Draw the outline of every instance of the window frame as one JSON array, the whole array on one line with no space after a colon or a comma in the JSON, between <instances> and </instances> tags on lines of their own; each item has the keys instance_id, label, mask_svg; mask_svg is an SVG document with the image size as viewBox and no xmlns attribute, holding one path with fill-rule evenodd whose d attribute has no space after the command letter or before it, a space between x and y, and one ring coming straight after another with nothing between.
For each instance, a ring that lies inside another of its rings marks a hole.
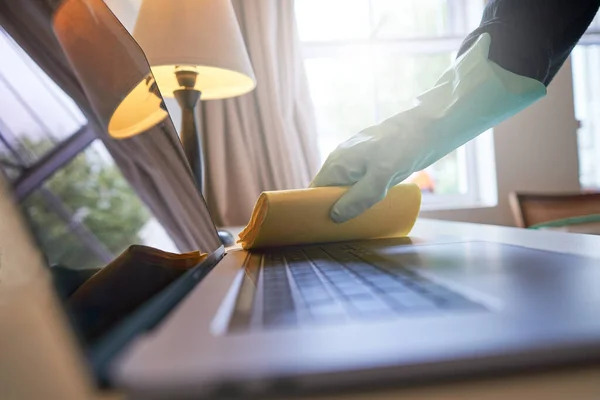
<instances>
[{"instance_id":1,"label":"window frame","mask_svg":"<svg viewBox=\"0 0 600 400\"><path fill-rule=\"evenodd\" d=\"M578 170L580 186L584 190L596 190L600 189L600 162L596 161L595 165L596 175L596 182L591 185L585 185L582 179L584 175L582 168L581 152L582 148L581 141L581 130L584 128L585 122L578 118L577 103L577 96L575 92L578 86L575 75L575 70L580 68L573 66L573 75L572 79L573 85L573 97L575 110L574 110L578 125L577 133L579 172ZM577 44L576 47L598 46L600 49L600 11L590 25ZM592 150L596 155L595 159L600 161L600 131L597 131L593 140L595 143ZM586 65L583 69L587 71L590 69ZM588 87L585 91L590 91L594 88ZM590 62L587 59L585 61Z\"/></svg>"}]
</instances>

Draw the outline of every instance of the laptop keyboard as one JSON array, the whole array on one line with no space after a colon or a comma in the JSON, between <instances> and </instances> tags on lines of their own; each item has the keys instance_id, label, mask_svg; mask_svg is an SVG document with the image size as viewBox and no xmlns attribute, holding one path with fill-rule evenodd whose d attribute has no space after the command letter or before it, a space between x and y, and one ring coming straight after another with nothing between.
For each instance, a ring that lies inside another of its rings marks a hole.
<instances>
[{"instance_id":1,"label":"laptop keyboard","mask_svg":"<svg viewBox=\"0 0 600 400\"><path fill-rule=\"evenodd\" d=\"M463 310L485 310L483 306L444 286L427 279L410 269L389 261L356 245L345 244L294 248L264 254L263 263L255 266L254 283L258 289L251 308L246 305L244 318L236 318L236 311L231 325L239 327L239 322L243 321L242 325L251 325L268 328L339 321L343 320L387 318Z\"/></svg>"}]
</instances>

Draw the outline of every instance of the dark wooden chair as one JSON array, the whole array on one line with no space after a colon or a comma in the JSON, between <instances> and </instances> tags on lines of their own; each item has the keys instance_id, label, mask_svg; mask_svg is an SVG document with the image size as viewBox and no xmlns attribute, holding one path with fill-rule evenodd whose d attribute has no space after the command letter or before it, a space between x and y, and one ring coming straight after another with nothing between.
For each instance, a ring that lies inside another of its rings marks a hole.
<instances>
[{"instance_id":1,"label":"dark wooden chair","mask_svg":"<svg viewBox=\"0 0 600 400\"><path fill-rule=\"evenodd\" d=\"M510 203L517 227L525 228L555 220L592 215L600 215L600 192L594 193L558 194L546 194L518 193L512 192L509 196Z\"/></svg>"}]
</instances>

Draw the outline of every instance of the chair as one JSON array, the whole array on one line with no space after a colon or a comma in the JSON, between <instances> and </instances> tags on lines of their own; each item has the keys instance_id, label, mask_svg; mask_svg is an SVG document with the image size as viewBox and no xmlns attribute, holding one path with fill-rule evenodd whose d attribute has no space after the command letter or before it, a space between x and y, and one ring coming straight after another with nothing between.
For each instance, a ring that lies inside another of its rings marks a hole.
<instances>
[{"instance_id":1,"label":"chair","mask_svg":"<svg viewBox=\"0 0 600 400\"><path fill-rule=\"evenodd\" d=\"M516 193L514 192L508 196L517 227L527 228L554 221L564 220L578 221L573 223L579 223L583 219L576 217L600 216L600 192L592 193L560 194L536 194ZM569 223L566 221L564 225Z\"/></svg>"}]
</instances>

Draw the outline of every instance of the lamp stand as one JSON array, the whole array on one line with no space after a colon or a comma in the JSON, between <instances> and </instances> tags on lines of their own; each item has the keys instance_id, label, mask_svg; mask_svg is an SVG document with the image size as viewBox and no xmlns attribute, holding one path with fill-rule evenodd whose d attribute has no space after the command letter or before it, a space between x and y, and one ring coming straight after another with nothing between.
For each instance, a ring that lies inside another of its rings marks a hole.
<instances>
[{"instance_id":1,"label":"lamp stand","mask_svg":"<svg viewBox=\"0 0 600 400\"><path fill-rule=\"evenodd\" d=\"M201 96L201 92L195 88L197 73L193 71L180 70L175 72L179 84L182 88L173 92L182 112L182 122L180 135L183 148L185 154L192 171L197 186L201 193L204 193L204 160L201 131L197 116L196 109ZM235 238L230 232L222 230L218 230L218 235L223 245L228 246L235 244Z\"/></svg>"},{"instance_id":2,"label":"lamp stand","mask_svg":"<svg viewBox=\"0 0 600 400\"><path fill-rule=\"evenodd\" d=\"M199 101L201 94L199 90L185 88L174 91L174 95L181 109L181 115L182 119L180 137L184 151L186 157L190 166L198 188L204 194L204 160L198 120L195 110Z\"/></svg>"}]
</instances>

